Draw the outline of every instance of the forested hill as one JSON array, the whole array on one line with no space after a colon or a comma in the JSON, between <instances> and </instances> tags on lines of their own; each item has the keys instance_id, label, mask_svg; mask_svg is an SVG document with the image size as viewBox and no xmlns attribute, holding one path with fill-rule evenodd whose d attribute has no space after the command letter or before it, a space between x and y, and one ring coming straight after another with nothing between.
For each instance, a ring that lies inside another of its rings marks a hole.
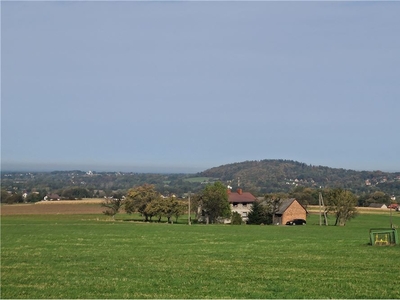
<instances>
[{"instance_id":1,"label":"forested hill","mask_svg":"<svg viewBox=\"0 0 400 300\"><path fill-rule=\"evenodd\" d=\"M47 172L1 172L1 182L2 202L8 201L9 195L17 197L14 202L21 202L23 193L28 195L26 201L31 202L40 201L45 195L56 194L65 199L72 199L111 196L117 193L125 193L132 187L142 185L146 183L155 185L156 189L165 196L173 194L183 197L190 192L197 193L207 184L220 181L236 190L240 181L239 187L258 196L262 196L268 193L288 193L308 188L316 192L320 188L339 187L350 190L359 196L370 194L381 191L385 193L387 197L394 196L400 200L400 172L392 173L377 171L358 171L308 165L304 163L287 160L262 160L260 161L251 161L229 164L213 168L197 174L159 174L108 172L61 171Z\"/></svg>"},{"instance_id":2,"label":"forested hill","mask_svg":"<svg viewBox=\"0 0 400 300\"><path fill-rule=\"evenodd\" d=\"M361 171L349 170L338 168L332 168L324 166L315 166L295 161L287 160L261 160L259 161L248 161L224 165L212 168L200 173L199 176L217 178L222 181L227 182L231 181L231 186L236 187L239 181L241 187L259 193L284 192L292 190L296 185L314 187L340 187L352 190L357 193L378 190L384 191L389 194L400 195L400 172L392 173L377 171Z\"/></svg>"}]
</instances>

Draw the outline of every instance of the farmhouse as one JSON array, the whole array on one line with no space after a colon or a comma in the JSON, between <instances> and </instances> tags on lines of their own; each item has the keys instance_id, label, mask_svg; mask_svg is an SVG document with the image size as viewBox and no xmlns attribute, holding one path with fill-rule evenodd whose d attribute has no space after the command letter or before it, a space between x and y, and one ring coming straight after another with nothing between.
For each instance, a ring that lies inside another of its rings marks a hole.
<instances>
[{"instance_id":1,"label":"farmhouse","mask_svg":"<svg viewBox=\"0 0 400 300\"><path fill-rule=\"evenodd\" d=\"M243 221L247 221L248 217L248 213L250 212L252 205L252 203L257 199L251 193L247 192L243 192L243 190L239 188L238 188L236 192L232 192L229 188L228 191L228 202L230 203L231 211L234 212L238 212L242 217Z\"/></svg>"},{"instance_id":2,"label":"farmhouse","mask_svg":"<svg viewBox=\"0 0 400 300\"><path fill-rule=\"evenodd\" d=\"M62 198L57 194L48 194L50 195L46 195L43 200L46 201L59 200Z\"/></svg>"},{"instance_id":3,"label":"farmhouse","mask_svg":"<svg viewBox=\"0 0 400 300\"><path fill-rule=\"evenodd\" d=\"M307 211L296 199L292 198L281 201L278 210L275 214L274 219L274 223L277 224L286 224L286 222L296 219L301 219L306 220Z\"/></svg>"},{"instance_id":4,"label":"farmhouse","mask_svg":"<svg viewBox=\"0 0 400 300\"><path fill-rule=\"evenodd\" d=\"M380 203L371 203L369 207L373 208L377 208L386 209L388 208L386 204Z\"/></svg>"}]
</instances>

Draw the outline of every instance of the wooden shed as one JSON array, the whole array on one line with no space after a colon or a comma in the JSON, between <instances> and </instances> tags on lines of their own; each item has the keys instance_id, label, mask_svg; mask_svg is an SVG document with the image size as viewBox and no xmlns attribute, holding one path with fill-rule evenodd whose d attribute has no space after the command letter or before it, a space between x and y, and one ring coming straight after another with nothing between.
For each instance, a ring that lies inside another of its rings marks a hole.
<instances>
[{"instance_id":1,"label":"wooden shed","mask_svg":"<svg viewBox=\"0 0 400 300\"><path fill-rule=\"evenodd\" d=\"M306 220L307 215L307 211L295 198L291 198L291 199L282 200L279 206L278 210L275 214L274 219L274 223L279 225L283 224L283 226L287 222L296 219L301 219Z\"/></svg>"}]
</instances>

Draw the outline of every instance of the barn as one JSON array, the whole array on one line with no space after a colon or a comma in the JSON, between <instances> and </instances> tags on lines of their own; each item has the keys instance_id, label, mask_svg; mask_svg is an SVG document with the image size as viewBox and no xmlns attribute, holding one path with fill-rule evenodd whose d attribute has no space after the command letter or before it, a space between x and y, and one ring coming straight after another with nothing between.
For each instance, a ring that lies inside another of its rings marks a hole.
<instances>
[{"instance_id":1,"label":"barn","mask_svg":"<svg viewBox=\"0 0 400 300\"><path fill-rule=\"evenodd\" d=\"M296 219L301 219L306 220L307 212L307 211L295 198L291 198L291 199L282 200L274 217L274 223L277 224L286 224L286 222Z\"/></svg>"}]
</instances>

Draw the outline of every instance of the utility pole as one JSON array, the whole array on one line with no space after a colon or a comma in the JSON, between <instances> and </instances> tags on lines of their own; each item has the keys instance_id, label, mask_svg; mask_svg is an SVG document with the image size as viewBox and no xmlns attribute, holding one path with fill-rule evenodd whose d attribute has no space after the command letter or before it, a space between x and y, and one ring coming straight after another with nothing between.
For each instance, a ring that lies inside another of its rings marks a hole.
<instances>
[{"instance_id":1,"label":"utility pole","mask_svg":"<svg viewBox=\"0 0 400 300\"><path fill-rule=\"evenodd\" d=\"M191 225L191 192L189 192L189 196L188 198L189 202L188 207L188 225Z\"/></svg>"},{"instance_id":2,"label":"utility pole","mask_svg":"<svg viewBox=\"0 0 400 300\"><path fill-rule=\"evenodd\" d=\"M321 227L322 223L322 210L323 208L324 224L324 225L328 226L327 211L325 207L325 206L322 194L323 193L319 192L319 216L320 214L319 220L319 224Z\"/></svg>"},{"instance_id":3,"label":"utility pole","mask_svg":"<svg viewBox=\"0 0 400 300\"><path fill-rule=\"evenodd\" d=\"M319 226L323 225L322 224L322 208L321 210L322 206L321 208L322 204L321 201L322 195L320 191L319 196Z\"/></svg>"},{"instance_id":4,"label":"utility pole","mask_svg":"<svg viewBox=\"0 0 400 300\"><path fill-rule=\"evenodd\" d=\"M390 226L393 230L394 227L392 221L392 207L388 208L390 209Z\"/></svg>"}]
</instances>

